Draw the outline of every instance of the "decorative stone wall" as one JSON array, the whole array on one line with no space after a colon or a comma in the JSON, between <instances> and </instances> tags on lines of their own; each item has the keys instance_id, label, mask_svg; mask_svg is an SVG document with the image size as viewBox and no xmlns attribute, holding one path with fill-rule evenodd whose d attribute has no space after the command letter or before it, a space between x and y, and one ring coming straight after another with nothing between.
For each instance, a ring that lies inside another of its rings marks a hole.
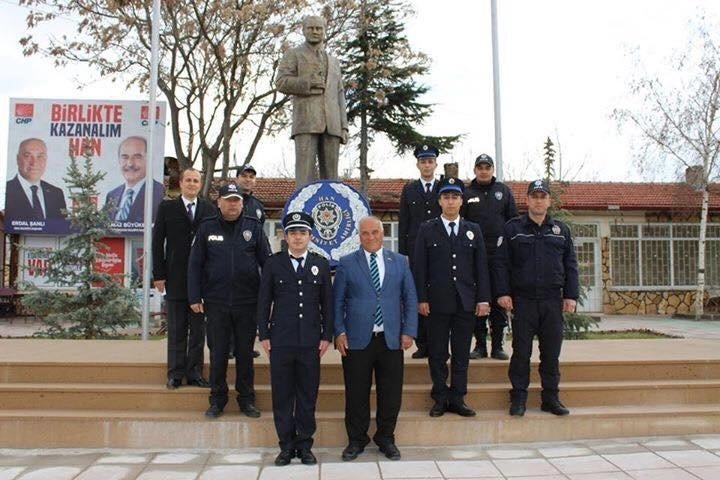
<instances>
[{"instance_id":1,"label":"decorative stone wall","mask_svg":"<svg viewBox=\"0 0 720 480\"><path fill-rule=\"evenodd\" d=\"M602 237L601 241L603 300L603 312L607 314L649 314L672 315L678 313L685 314L694 312L695 290L641 291L628 290L616 291L612 290L612 280L610 276L610 237ZM698 220L696 213L664 213L646 212L645 217L647 223L678 222L692 222ZM720 222L720 216L710 215L709 222Z\"/></svg>"}]
</instances>

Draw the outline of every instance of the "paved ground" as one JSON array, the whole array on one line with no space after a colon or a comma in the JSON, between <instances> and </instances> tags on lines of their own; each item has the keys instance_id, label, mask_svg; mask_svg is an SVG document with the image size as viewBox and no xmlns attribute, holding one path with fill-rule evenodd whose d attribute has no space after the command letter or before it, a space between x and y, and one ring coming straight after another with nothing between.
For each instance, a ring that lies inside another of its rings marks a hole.
<instances>
[{"instance_id":1,"label":"paved ground","mask_svg":"<svg viewBox=\"0 0 720 480\"><path fill-rule=\"evenodd\" d=\"M370 447L355 462L341 462L339 449L316 449L320 462L315 466L303 466L295 460L290 466L276 467L272 464L276 451L268 449L225 451L38 450L0 450L0 480L298 480L465 479L500 480L675 480L698 479L717 480L720 476L720 435L706 436L683 436L504 445L485 445L445 448L402 448L403 459L395 462L387 460Z\"/></svg>"}]
</instances>

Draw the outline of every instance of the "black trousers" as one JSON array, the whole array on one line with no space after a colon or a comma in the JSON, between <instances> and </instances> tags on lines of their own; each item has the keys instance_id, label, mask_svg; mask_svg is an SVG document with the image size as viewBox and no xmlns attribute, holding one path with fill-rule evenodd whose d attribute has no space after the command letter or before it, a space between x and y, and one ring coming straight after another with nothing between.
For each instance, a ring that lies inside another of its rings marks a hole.
<instances>
[{"instance_id":1,"label":"black trousers","mask_svg":"<svg viewBox=\"0 0 720 480\"><path fill-rule=\"evenodd\" d=\"M512 385L511 400L526 401L530 377L530 361L533 337L537 335L539 341L540 359L539 372L541 380L543 400L557 399L558 395L560 378L559 363L563 334L562 298L544 299L513 298L514 314L512 319L513 339L512 343L513 351L509 368L509 378Z\"/></svg>"},{"instance_id":2,"label":"black trousers","mask_svg":"<svg viewBox=\"0 0 720 480\"><path fill-rule=\"evenodd\" d=\"M435 402L446 402L456 405L462 404L467 391L467 374L470 348L475 321L474 312L465 312L461 311L451 314L444 314L434 313L431 306L431 312L428 318L428 361L432 385L431 396ZM447 362L450 357L450 386L446 384L448 377L448 367ZM450 346L452 357L448 349L448 343Z\"/></svg>"},{"instance_id":3,"label":"black trousers","mask_svg":"<svg viewBox=\"0 0 720 480\"><path fill-rule=\"evenodd\" d=\"M240 406L255 402L253 358L252 353L256 332L255 314L257 305L245 305L232 307L218 304L204 304L207 320L208 344L210 351L210 377L211 391L209 399L210 404L216 405L222 409L228 402L227 370L228 362L228 338L232 330L234 336L235 360L236 371L235 388L237 392L237 401Z\"/></svg>"},{"instance_id":4,"label":"black trousers","mask_svg":"<svg viewBox=\"0 0 720 480\"><path fill-rule=\"evenodd\" d=\"M496 332L501 331L508 325L508 321L503 309L498 306L494 303L489 315L481 317L476 317L476 323L474 333L476 339L483 339L486 337L488 330L488 322L491 329Z\"/></svg>"},{"instance_id":5,"label":"black trousers","mask_svg":"<svg viewBox=\"0 0 720 480\"><path fill-rule=\"evenodd\" d=\"M204 359L205 331L205 322L204 315L192 312L186 300L166 300L167 316L167 356L168 368L167 375L168 379L182 380L184 376L188 381L196 380L201 378Z\"/></svg>"},{"instance_id":6,"label":"black trousers","mask_svg":"<svg viewBox=\"0 0 720 480\"><path fill-rule=\"evenodd\" d=\"M396 442L394 434L402 399L404 360L402 349L394 350L388 349L383 335L373 336L367 347L361 350L348 350L347 355L342 359L345 388L345 423L350 445L366 446L370 440L368 433L370 418L370 396L373 374L375 375L377 404L376 421L377 428L373 440L378 446Z\"/></svg>"},{"instance_id":7,"label":"black trousers","mask_svg":"<svg viewBox=\"0 0 720 480\"><path fill-rule=\"evenodd\" d=\"M270 362L273 412L275 426L279 441L279 445L282 450L309 449L313 446L313 435L316 430L315 410L320 378L320 358L317 346L309 347L277 347L273 346L270 351Z\"/></svg>"}]
</instances>

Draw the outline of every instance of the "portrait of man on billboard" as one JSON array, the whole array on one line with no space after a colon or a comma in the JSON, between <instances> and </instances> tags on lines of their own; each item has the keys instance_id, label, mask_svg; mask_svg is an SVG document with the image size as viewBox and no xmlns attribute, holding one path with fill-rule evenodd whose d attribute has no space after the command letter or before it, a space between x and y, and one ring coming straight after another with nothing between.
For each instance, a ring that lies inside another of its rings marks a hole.
<instances>
[{"instance_id":1,"label":"portrait of man on billboard","mask_svg":"<svg viewBox=\"0 0 720 480\"><path fill-rule=\"evenodd\" d=\"M125 182L108 192L106 196L106 203L113 205L110 214L112 220L118 222L142 222L144 210L147 155L147 142L144 136L131 136L122 141L118 149L118 166ZM163 196L163 184L153 179L153 212L157 211L157 207Z\"/></svg>"},{"instance_id":2,"label":"portrait of man on billboard","mask_svg":"<svg viewBox=\"0 0 720 480\"><path fill-rule=\"evenodd\" d=\"M64 219L63 211L67 207L62 189L42 180L47 166L48 154L47 147L44 141L38 138L27 138L20 142L17 153L17 174L10 180L6 184L5 220L43 221L47 219Z\"/></svg>"}]
</instances>

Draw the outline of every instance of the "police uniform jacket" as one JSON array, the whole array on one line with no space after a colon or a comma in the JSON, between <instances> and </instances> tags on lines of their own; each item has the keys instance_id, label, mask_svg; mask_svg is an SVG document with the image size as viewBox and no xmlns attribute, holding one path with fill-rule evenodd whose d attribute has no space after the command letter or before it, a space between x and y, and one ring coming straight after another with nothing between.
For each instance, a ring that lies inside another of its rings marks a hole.
<instances>
[{"instance_id":1,"label":"police uniform jacket","mask_svg":"<svg viewBox=\"0 0 720 480\"><path fill-rule=\"evenodd\" d=\"M296 273L294 265L287 252L278 252L269 258L263 268L261 282L258 297L257 322L260 340L271 339L271 347L304 347L317 346L321 339L332 341L332 289L329 262L317 253L308 252L303 264L304 274L300 276Z\"/></svg>"},{"instance_id":2,"label":"police uniform jacket","mask_svg":"<svg viewBox=\"0 0 720 480\"><path fill-rule=\"evenodd\" d=\"M202 221L197 231L191 250L188 268L188 300L190 304L199 303L202 299L207 303L215 303L231 306L256 304L260 279L260 269L270 255L269 244L260 224L257 219L241 215L232 230L218 212L217 216Z\"/></svg>"},{"instance_id":3,"label":"police uniform jacket","mask_svg":"<svg viewBox=\"0 0 720 480\"><path fill-rule=\"evenodd\" d=\"M417 237L414 254L414 268L413 273L419 302L429 302L431 312L442 313L455 313L455 297L459 294L464 311L474 311L477 303L490 301L490 290L487 258L481 229L477 224L461 219L455 242L452 242L441 219L437 218L421 224Z\"/></svg>"},{"instance_id":4,"label":"police uniform jacket","mask_svg":"<svg viewBox=\"0 0 720 480\"><path fill-rule=\"evenodd\" d=\"M486 250L491 255L495 252L498 238L502 235L504 223L518 215L516 204L511 189L506 185L497 181L493 176L490 184L484 185L473 180L464 192L461 217L480 225L483 233Z\"/></svg>"},{"instance_id":5,"label":"police uniform jacket","mask_svg":"<svg viewBox=\"0 0 720 480\"><path fill-rule=\"evenodd\" d=\"M153 227L152 238L153 280L165 280L166 299L171 300L187 300L187 269L191 246L196 230L203 218L215 216L217 210L208 200L198 197L195 201L195 210L193 220L188 217L186 208L182 197L162 201L158 208L156 219Z\"/></svg>"},{"instance_id":6,"label":"police uniform jacket","mask_svg":"<svg viewBox=\"0 0 720 480\"><path fill-rule=\"evenodd\" d=\"M415 239L419 228L422 223L440 215L441 209L438 203L438 197L437 190L439 186L439 182L435 180L433 188L430 194L425 194L425 187L422 181L419 179L407 183L404 187L401 194L399 211L398 240L398 250L400 254L411 256L414 252Z\"/></svg>"},{"instance_id":7,"label":"police uniform jacket","mask_svg":"<svg viewBox=\"0 0 720 480\"><path fill-rule=\"evenodd\" d=\"M246 216L256 218L260 223L263 227L265 220L265 208L263 202L261 201L251 193L247 194L242 194L243 200L243 215Z\"/></svg>"},{"instance_id":8,"label":"police uniform jacket","mask_svg":"<svg viewBox=\"0 0 720 480\"><path fill-rule=\"evenodd\" d=\"M536 224L525 214L509 221L505 224L501 243L498 249L497 264L494 269L496 286L499 296L508 295L536 299L566 298L577 299L579 294L579 286L576 256L569 229L564 223L547 216L541 226Z\"/></svg>"}]
</instances>

